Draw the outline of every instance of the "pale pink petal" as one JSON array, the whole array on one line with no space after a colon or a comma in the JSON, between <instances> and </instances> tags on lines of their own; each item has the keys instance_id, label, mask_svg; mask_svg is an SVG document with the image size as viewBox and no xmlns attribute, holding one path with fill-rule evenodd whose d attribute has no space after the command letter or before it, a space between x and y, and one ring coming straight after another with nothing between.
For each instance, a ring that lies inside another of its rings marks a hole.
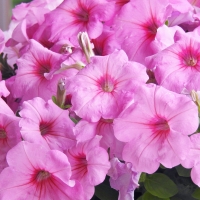
<instances>
[{"instance_id":1,"label":"pale pink petal","mask_svg":"<svg viewBox=\"0 0 200 200\"><path fill-rule=\"evenodd\" d=\"M147 81L146 68L142 65L138 63L133 62L129 62L127 56L123 51L118 51L120 52L115 52L107 56L96 56L92 57L91 62L77 74L74 78L70 83L68 89L72 96L72 108L76 113L77 115L86 120L95 122L99 120L101 117L105 119L114 119L123 109L129 102L133 100L134 90L138 85ZM118 58L118 62L116 64L116 57Z\"/></svg>"},{"instance_id":2,"label":"pale pink petal","mask_svg":"<svg viewBox=\"0 0 200 200\"><path fill-rule=\"evenodd\" d=\"M131 60L143 63L146 56L152 55L154 52L150 45L156 36L157 28L163 25L167 19L171 12L171 10L168 6L169 3L168 0L161 1L153 0L146 0L141 2L140 0L134 0L124 5L120 11L119 15L116 20L116 33L117 37L120 42L122 48L127 54L130 60Z\"/></svg>"}]
</instances>

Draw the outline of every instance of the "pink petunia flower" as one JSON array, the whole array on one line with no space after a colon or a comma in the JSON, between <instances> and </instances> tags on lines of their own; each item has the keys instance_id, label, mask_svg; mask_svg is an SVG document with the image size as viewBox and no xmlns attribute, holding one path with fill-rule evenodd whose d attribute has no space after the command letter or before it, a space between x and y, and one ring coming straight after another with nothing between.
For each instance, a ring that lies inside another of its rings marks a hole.
<instances>
[{"instance_id":1,"label":"pink petunia flower","mask_svg":"<svg viewBox=\"0 0 200 200\"><path fill-rule=\"evenodd\" d=\"M88 33L89 37L93 39L97 37L102 33L103 29L103 23L109 20L112 16L114 12L114 4L105 0L97 1L99 0L75 0L77 1L72 0L68 1L69 0L64 0L62 4L49 14L46 17L47 26L50 25L50 34L51 32L50 41L56 42L58 39L62 39L72 37L77 37L78 33L85 31Z\"/></svg>"},{"instance_id":2,"label":"pink petunia flower","mask_svg":"<svg viewBox=\"0 0 200 200\"><path fill-rule=\"evenodd\" d=\"M134 0L124 5L120 11L119 15L116 19L115 25L116 34L117 38L120 43L122 48L127 54L130 60L139 62L144 63L144 58L155 53L151 48L150 44L154 39L156 35L158 28L164 24L168 17L171 13L171 6L168 6L170 1L166 0L144 0L142 1L138 0Z\"/></svg>"},{"instance_id":3,"label":"pink petunia flower","mask_svg":"<svg viewBox=\"0 0 200 200\"><path fill-rule=\"evenodd\" d=\"M20 119L14 115L14 114L10 109L6 103L0 98L0 105L1 109L0 114L0 172L6 167L8 166L6 159L6 155L9 150L21 141L21 137L19 125L19 121Z\"/></svg>"},{"instance_id":4,"label":"pink petunia flower","mask_svg":"<svg viewBox=\"0 0 200 200\"><path fill-rule=\"evenodd\" d=\"M193 103L191 99L186 96L169 91L162 87L151 84L149 84L140 88L135 96L135 103L131 104L128 108L121 113L118 118L114 120L114 132L116 137L121 141L127 142L122 153L124 161L133 163L133 168L137 171L151 173L155 172L159 168L160 163L166 167L171 168L181 163L187 156L189 149L189 145L190 141L188 135L194 133L198 127L199 122L198 119L198 113L197 106Z\"/></svg>"},{"instance_id":5,"label":"pink petunia flower","mask_svg":"<svg viewBox=\"0 0 200 200\"><path fill-rule=\"evenodd\" d=\"M145 83L148 78L145 66L135 62L129 62L127 57L124 51L119 51L111 54L107 56L95 56L91 58L91 62L76 75L73 80L69 85L68 90L72 95L72 110L74 110L79 117L83 118L88 121L92 121L94 122L99 121L101 117L105 119L114 119L123 109L129 102L133 100L133 92L135 87L139 84Z\"/></svg>"},{"instance_id":6,"label":"pink petunia flower","mask_svg":"<svg viewBox=\"0 0 200 200\"><path fill-rule=\"evenodd\" d=\"M195 32L189 34L183 34L178 32L175 34L176 42L167 48L151 57L147 58L146 61L148 63L147 66L152 69L152 68L156 67L154 73L158 84L172 91L179 93L185 88L189 91L194 90L200 90L200 84L199 86L200 78L200 42L198 38L199 37L195 37L197 33Z\"/></svg>"},{"instance_id":7,"label":"pink petunia flower","mask_svg":"<svg viewBox=\"0 0 200 200\"><path fill-rule=\"evenodd\" d=\"M50 99L56 92L57 88L57 84L60 78L70 77L75 72L72 70L63 71L58 74L53 74L60 69L60 66L63 60L61 55L53 52L45 48L40 44L34 40L30 40L30 43L24 50L25 53L17 61L18 68L17 73L15 80L13 93L16 98L23 97L23 100L28 100L39 96L46 100Z\"/></svg>"},{"instance_id":8,"label":"pink petunia flower","mask_svg":"<svg viewBox=\"0 0 200 200\"><path fill-rule=\"evenodd\" d=\"M7 160L9 167L5 168L0 175L0 199L5 200L25 200L30 199L39 200L44 199L48 200L53 199L80 200L85 200L84 195L82 188L79 183L77 183L74 181L70 180L71 174L71 168L67 158L65 154L57 150L50 150L43 147L39 145L30 143L24 141L21 142L10 150L7 155Z\"/></svg>"},{"instance_id":9,"label":"pink petunia flower","mask_svg":"<svg viewBox=\"0 0 200 200\"><path fill-rule=\"evenodd\" d=\"M22 118L20 121L21 133L24 140L27 141L37 143L43 145L52 149L57 149L62 151L67 149L75 145L76 141L72 128L74 127L74 123L72 121L69 117L69 113L68 110L64 110L60 108L56 105L50 100L46 103L42 98L37 97L32 100L25 101L22 106L22 110L20 111L20 115Z\"/></svg>"},{"instance_id":10,"label":"pink petunia flower","mask_svg":"<svg viewBox=\"0 0 200 200\"><path fill-rule=\"evenodd\" d=\"M110 162L111 162L111 167L108 173L108 174L110 177L110 184L112 188L119 191L119 195L118 200L133 200L134 198L134 190L139 187L138 180L139 182L140 174L142 173L139 173L135 172L132 168L132 164L130 163L124 163L120 162L117 158L112 158Z\"/></svg>"},{"instance_id":11,"label":"pink petunia flower","mask_svg":"<svg viewBox=\"0 0 200 200\"><path fill-rule=\"evenodd\" d=\"M83 186L84 189L85 187L85 192L89 194L91 199L94 192L94 187L102 182L103 182L110 167L110 163L109 161L108 154L105 149L104 149L99 146L99 142L101 138L100 136L97 136L92 139L84 142L80 142L75 146L65 152L68 158L71 165L72 170L72 174L71 179L74 179L80 182Z\"/></svg>"}]
</instances>

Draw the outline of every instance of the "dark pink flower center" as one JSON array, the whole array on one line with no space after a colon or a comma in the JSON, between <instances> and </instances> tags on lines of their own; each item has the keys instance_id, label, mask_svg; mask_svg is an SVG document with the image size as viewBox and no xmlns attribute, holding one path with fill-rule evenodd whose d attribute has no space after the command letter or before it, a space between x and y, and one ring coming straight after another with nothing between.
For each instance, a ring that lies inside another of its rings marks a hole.
<instances>
[{"instance_id":1,"label":"dark pink flower center","mask_svg":"<svg viewBox=\"0 0 200 200\"><path fill-rule=\"evenodd\" d=\"M114 88L114 86L111 82L107 81L105 81L101 86L103 90L103 91L108 92L112 92Z\"/></svg>"},{"instance_id":2,"label":"dark pink flower center","mask_svg":"<svg viewBox=\"0 0 200 200\"><path fill-rule=\"evenodd\" d=\"M41 170L43 171L39 171L36 175L36 179L38 183L39 182L49 179L48 178L52 175L47 171Z\"/></svg>"},{"instance_id":3,"label":"dark pink flower center","mask_svg":"<svg viewBox=\"0 0 200 200\"><path fill-rule=\"evenodd\" d=\"M83 5L79 0L78 3L78 9L72 11L72 15L73 14L75 18L75 22L79 23L82 22L86 23L90 20L89 19L90 8L85 6L86 5Z\"/></svg>"},{"instance_id":4,"label":"dark pink flower center","mask_svg":"<svg viewBox=\"0 0 200 200\"><path fill-rule=\"evenodd\" d=\"M185 59L185 62L187 66L192 66L190 67L196 66L197 62L197 59L195 57L189 56L187 56L189 57Z\"/></svg>"},{"instance_id":5,"label":"dark pink flower center","mask_svg":"<svg viewBox=\"0 0 200 200\"><path fill-rule=\"evenodd\" d=\"M41 65L39 69L39 74L44 75L45 73L49 73L50 71L50 67L47 65Z\"/></svg>"},{"instance_id":6,"label":"dark pink flower center","mask_svg":"<svg viewBox=\"0 0 200 200\"><path fill-rule=\"evenodd\" d=\"M75 155L73 155L73 164L71 164L72 170L72 174L73 178L75 178L82 179L80 178L84 177L88 170L87 169L87 164L88 164L86 159L86 155L82 153L81 154Z\"/></svg>"},{"instance_id":7,"label":"dark pink flower center","mask_svg":"<svg viewBox=\"0 0 200 200\"><path fill-rule=\"evenodd\" d=\"M77 16L80 21L82 21L87 22L89 19L89 15L85 10L81 10L81 12L76 14L78 15Z\"/></svg>"},{"instance_id":8,"label":"dark pink flower center","mask_svg":"<svg viewBox=\"0 0 200 200\"><path fill-rule=\"evenodd\" d=\"M41 122L39 126L40 131L42 136L43 136L50 132L51 128L51 124L49 123L47 123Z\"/></svg>"},{"instance_id":9,"label":"dark pink flower center","mask_svg":"<svg viewBox=\"0 0 200 200\"><path fill-rule=\"evenodd\" d=\"M114 89L115 84L114 83L113 79L109 76L108 75L106 76L105 77L100 79L99 83L101 87L104 92L112 92Z\"/></svg>"},{"instance_id":10,"label":"dark pink flower center","mask_svg":"<svg viewBox=\"0 0 200 200\"><path fill-rule=\"evenodd\" d=\"M0 139L4 139L8 137L7 136L5 130L2 128L0 128Z\"/></svg>"},{"instance_id":11,"label":"dark pink flower center","mask_svg":"<svg viewBox=\"0 0 200 200\"><path fill-rule=\"evenodd\" d=\"M144 28L147 34L147 37L155 37L155 36L157 33L158 26L156 22L156 19L153 19L148 22L144 24L143 25Z\"/></svg>"},{"instance_id":12,"label":"dark pink flower center","mask_svg":"<svg viewBox=\"0 0 200 200\"><path fill-rule=\"evenodd\" d=\"M181 53L177 54L179 55L179 58L182 62L182 66L185 67L193 67L195 68L198 64L199 59L200 57L199 50L196 50L192 47L194 46L189 46L188 44L188 46L182 49Z\"/></svg>"},{"instance_id":13,"label":"dark pink flower center","mask_svg":"<svg viewBox=\"0 0 200 200\"><path fill-rule=\"evenodd\" d=\"M159 118L155 120L152 121L154 122L151 122L151 126L150 124L152 131L156 134L165 134L169 132L170 130L170 128L167 121L165 119Z\"/></svg>"}]
</instances>

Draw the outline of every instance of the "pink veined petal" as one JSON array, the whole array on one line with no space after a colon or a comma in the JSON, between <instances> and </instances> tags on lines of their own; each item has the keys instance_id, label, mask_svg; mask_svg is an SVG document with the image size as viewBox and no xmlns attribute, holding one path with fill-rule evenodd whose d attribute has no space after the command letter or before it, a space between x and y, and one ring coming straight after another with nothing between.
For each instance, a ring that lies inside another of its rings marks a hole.
<instances>
[{"instance_id":1,"label":"pink veined petal","mask_svg":"<svg viewBox=\"0 0 200 200\"><path fill-rule=\"evenodd\" d=\"M74 181L70 180L71 174L71 168L67 158L65 154L57 150L50 150L36 144L23 141L10 150L7 156L9 167L4 170L3 171L0 176L2 177L0 181L0 193L1 199L6 199L11 193L16 192L16 199L24 199L24 197L31 199L51 199L52 197L55 199L67 199L86 200L83 190L82 186ZM13 174L12 181L6 181L6 177L7 173ZM77 191L79 193L74 196ZM14 199L12 195L10 199ZM20 160L18 156L15 155L20 155Z\"/></svg>"},{"instance_id":2,"label":"pink veined petal","mask_svg":"<svg viewBox=\"0 0 200 200\"><path fill-rule=\"evenodd\" d=\"M170 8L168 8L169 1L155 1L146 0L141 2L137 0L135 1L131 1L123 6L116 21L116 25L117 37L122 45L122 49L124 49L128 55L130 60L138 61L139 62L144 63L144 58L154 53L150 46L151 42L154 40L158 27L164 25L165 21L170 14Z\"/></svg>"},{"instance_id":3,"label":"pink veined petal","mask_svg":"<svg viewBox=\"0 0 200 200\"><path fill-rule=\"evenodd\" d=\"M188 145L190 148L188 154L188 155L185 160L184 160L180 163L186 168L191 168L199 162L200 158L199 153L200 147L199 142L200 138L200 134L198 133L196 134L194 134L188 138L190 138L190 146Z\"/></svg>"},{"instance_id":4,"label":"pink veined petal","mask_svg":"<svg viewBox=\"0 0 200 200\"><path fill-rule=\"evenodd\" d=\"M116 157L115 157L111 159L111 167L108 173L108 174L110 177L110 183L111 187L117 190L119 190L119 195L118 199L121 200L132 200L134 197L134 190L140 185L138 184L139 178L141 173L139 173L135 172L132 168L132 164L130 163L123 163L119 161Z\"/></svg>"},{"instance_id":5,"label":"pink veined petal","mask_svg":"<svg viewBox=\"0 0 200 200\"><path fill-rule=\"evenodd\" d=\"M190 140L188 136L182 135L178 132L176 132L172 130L168 135L163 143L161 148L158 153L159 155L159 162L164 166L168 168L171 168L180 164L181 160L182 160L186 159L189 151L190 144Z\"/></svg>"},{"instance_id":6,"label":"pink veined petal","mask_svg":"<svg viewBox=\"0 0 200 200\"><path fill-rule=\"evenodd\" d=\"M144 66L138 63L133 62L129 62L127 56L123 51L118 51L120 52L115 52L107 56L95 56L91 59L91 63L81 70L74 78L74 80L69 83L68 89L72 96L72 108L76 113L77 115L86 120L94 122L98 121L101 117L107 119L114 119L123 109L131 101L133 101L134 91L137 86L147 81L147 77L146 70ZM118 62L116 64L116 57L118 58Z\"/></svg>"},{"instance_id":7,"label":"pink veined petal","mask_svg":"<svg viewBox=\"0 0 200 200\"><path fill-rule=\"evenodd\" d=\"M150 173L151 174L155 172L158 168L160 164L159 165L158 156L158 152L163 139L159 136L154 136L154 134L150 134L148 138L140 136L142 137L140 138L136 138L127 143L126 144L123 151L122 155L123 159L127 162L131 162L133 164L133 168L135 171L142 172Z\"/></svg>"},{"instance_id":8,"label":"pink veined petal","mask_svg":"<svg viewBox=\"0 0 200 200\"><path fill-rule=\"evenodd\" d=\"M159 85L161 85L166 88L172 91L179 93L185 88L190 91L193 89L195 90L199 90L200 70L200 54L199 49L200 43L196 36L196 32L190 34L182 33L177 32L175 35L175 39L177 36L176 42L172 45L155 55L150 58L149 66L152 68L155 67L155 77Z\"/></svg>"},{"instance_id":9,"label":"pink veined petal","mask_svg":"<svg viewBox=\"0 0 200 200\"><path fill-rule=\"evenodd\" d=\"M160 163L168 167L173 167L181 163L181 160L185 159L189 150L189 139L187 135L194 133L198 126L198 115L197 106L188 97L169 91L162 87L151 84L139 87L134 98L135 102L131 104L120 114L118 118L114 120L114 135L121 141L128 142L125 146L123 152L123 159L127 162L131 162L136 171L144 171L148 173L153 173L157 168ZM169 157L165 155L169 152ZM191 119L187 117L191 115ZM184 123L177 123L182 121ZM184 121L186 125L185 127Z\"/></svg>"},{"instance_id":10,"label":"pink veined petal","mask_svg":"<svg viewBox=\"0 0 200 200\"><path fill-rule=\"evenodd\" d=\"M0 82L0 96L2 96L7 97L10 93L5 84L5 82L6 81L2 80Z\"/></svg>"},{"instance_id":11,"label":"pink veined petal","mask_svg":"<svg viewBox=\"0 0 200 200\"><path fill-rule=\"evenodd\" d=\"M9 115L0 113L0 172L6 167L8 166L6 159L6 156L9 150L16 145L21 141L21 137L19 125L19 118L14 115Z\"/></svg>"},{"instance_id":12,"label":"pink veined petal","mask_svg":"<svg viewBox=\"0 0 200 200\"><path fill-rule=\"evenodd\" d=\"M71 147L75 145L76 143L75 137L73 131L74 124L69 117L69 111L61 109L50 100L46 102L41 98L38 97L23 103L22 108L19 115L23 118L20 121L21 133L24 140L36 143L43 145L52 149L57 149L62 151Z\"/></svg>"},{"instance_id":13,"label":"pink veined petal","mask_svg":"<svg viewBox=\"0 0 200 200\"><path fill-rule=\"evenodd\" d=\"M100 2L96 0L90 1L92 0L79 0L77 1L65 1L46 17L46 21L50 26L50 41L56 41L62 38L67 38L76 36L80 32L87 31L90 38L96 38L102 33L103 29L103 22L108 21L112 16L114 12L114 3L108 2L104 0ZM64 26L64 24L67 25L68 26Z\"/></svg>"},{"instance_id":14,"label":"pink veined petal","mask_svg":"<svg viewBox=\"0 0 200 200\"><path fill-rule=\"evenodd\" d=\"M18 68L16 77L14 85L15 89L13 92L15 97L19 98L23 97L23 100L31 99L39 96L46 100L50 99L54 93L56 95L57 84L60 79L64 77L71 77L71 71L65 71L58 74L53 74L60 69L60 65L62 61L62 55L51 51L45 48L35 40L31 39L28 46L26 46L24 54L17 61Z\"/></svg>"},{"instance_id":15,"label":"pink veined petal","mask_svg":"<svg viewBox=\"0 0 200 200\"><path fill-rule=\"evenodd\" d=\"M75 127L74 130L76 137L76 138L79 142L83 142L91 139L97 135L103 136L100 141L100 146L107 150L109 149L110 153L110 157L115 156L119 158L120 159L122 159L122 151L125 144L125 143L122 142L116 139L115 135L114 137L113 124L113 120L111 119L105 119L101 118L98 122L89 122L82 119Z\"/></svg>"},{"instance_id":16,"label":"pink veined petal","mask_svg":"<svg viewBox=\"0 0 200 200\"><path fill-rule=\"evenodd\" d=\"M69 149L66 153L69 159L72 169L72 178L80 181L84 184L88 184L94 186L100 184L105 178L107 172L110 167L110 164L108 160L108 155L105 149L101 148L99 145L100 136L97 136L92 139L84 142L79 142L76 147Z\"/></svg>"}]
</instances>

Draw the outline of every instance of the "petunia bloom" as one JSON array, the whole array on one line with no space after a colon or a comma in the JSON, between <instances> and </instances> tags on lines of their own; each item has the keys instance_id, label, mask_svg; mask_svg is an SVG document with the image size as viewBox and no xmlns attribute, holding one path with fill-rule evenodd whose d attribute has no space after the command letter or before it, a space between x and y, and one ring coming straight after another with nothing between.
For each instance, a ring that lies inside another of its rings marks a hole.
<instances>
[{"instance_id":1,"label":"petunia bloom","mask_svg":"<svg viewBox=\"0 0 200 200\"><path fill-rule=\"evenodd\" d=\"M9 167L5 168L0 175L0 199L5 200L9 199L12 200L21 200L32 199L36 200L45 199L55 199L78 200L85 200L84 195L82 188L79 183L77 183L74 181L70 180L71 174L71 168L67 158L65 154L57 150L50 150L43 147L39 145L30 143L24 141L21 142L10 150L7 155L7 160Z\"/></svg>"},{"instance_id":2,"label":"petunia bloom","mask_svg":"<svg viewBox=\"0 0 200 200\"><path fill-rule=\"evenodd\" d=\"M0 172L8 165L6 159L6 155L9 150L21 141L21 137L19 125L19 118L15 116L11 109L8 106L0 97L0 105L1 109L0 114Z\"/></svg>"},{"instance_id":3,"label":"petunia bloom","mask_svg":"<svg viewBox=\"0 0 200 200\"><path fill-rule=\"evenodd\" d=\"M69 113L68 110L64 110L59 107L52 102L52 99L46 102L41 98L37 97L31 100L26 101L22 104L22 108L20 112L20 116L22 117L20 121L21 133L24 140L27 141L37 143L43 145L52 149L57 149L62 151L67 149L75 145L76 141L72 128L74 127L74 123L72 121L69 117Z\"/></svg>"},{"instance_id":4,"label":"petunia bloom","mask_svg":"<svg viewBox=\"0 0 200 200\"><path fill-rule=\"evenodd\" d=\"M199 81L200 83L200 42L195 32L189 34L184 34L177 32L175 35L176 42L167 48L151 57L147 58L146 61L148 64L147 66L152 69L155 67L154 73L158 84L174 92L181 93L185 87L188 91L195 90L200 90Z\"/></svg>"},{"instance_id":5,"label":"petunia bloom","mask_svg":"<svg viewBox=\"0 0 200 200\"><path fill-rule=\"evenodd\" d=\"M107 151L99 146L99 142L101 138L100 136L97 136L92 139L84 142L80 142L75 146L65 152L68 158L71 165L72 173L71 179L74 179L78 181L82 184L85 191L88 195L92 195L89 197L91 198L94 193L94 187L102 182L103 182L110 167L110 164Z\"/></svg>"},{"instance_id":6,"label":"petunia bloom","mask_svg":"<svg viewBox=\"0 0 200 200\"><path fill-rule=\"evenodd\" d=\"M122 49L126 52L130 60L136 61L141 63L145 63L144 62L145 57L155 53L151 47L151 43L154 39L156 35L158 28L164 24L168 17L171 13L171 6L167 6L169 5L169 0L144 0L142 1L138 0L134 0L124 5L120 11L115 23L117 25L115 26L116 32L116 36L121 45Z\"/></svg>"},{"instance_id":7,"label":"petunia bloom","mask_svg":"<svg viewBox=\"0 0 200 200\"><path fill-rule=\"evenodd\" d=\"M120 162L117 158L112 158L110 162L111 162L111 167L108 173L108 174L110 177L110 183L111 187L117 190L119 190L119 195L118 200L133 200L134 198L134 190L139 187L138 180L139 182L140 174L142 173L139 173L135 172L132 168L132 164L130 163L124 163Z\"/></svg>"},{"instance_id":8,"label":"petunia bloom","mask_svg":"<svg viewBox=\"0 0 200 200\"><path fill-rule=\"evenodd\" d=\"M97 1L99 0L75 0L77 1L72 0L68 1L69 0L64 0L62 4L57 7L56 9L46 16L46 20L45 24L49 25L49 30L51 35L49 39L54 42L65 38L67 39L71 37L77 37L78 33L81 32L86 31L90 38L96 38L102 33L103 29L103 23L109 20L112 16L114 12L114 4L105 0Z\"/></svg>"},{"instance_id":9,"label":"petunia bloom","mask_svg":"<svg viewBox=\"0 0 200 200\"><path fill-rule=\"evenodd\" d=\"M135 103L133 103L125 110L120 114L118 118L114 120L114 132L116 137L121 141L127 142L124 148L122 155L124 160L133 164L133 168L137 171L151 173L155 172L159 168L160 163L166 167L171 168L181 163L187 156L189 149L189 145L190 141L188 135L193 134L198 127L199 122L198 119L198 113L197 106L193 103L191 99L186 96L169 91L162 87L151 84L149 84L140 88L135 96Z\"/></svg>"},{"instance_id":10,"label":"petunia bloom","mask_svg":"<svg viewBox=\"0 0 200 200\"><path fill-rule=\"evenodd\" d=\"M112 53L106 56L95 56L91 58L91 62L84 68L77 73L74 78L69 84L68 89L72 96L72 110L75 111L78 116L88 121L92 121L94 122L99 121L101 117L105 119L114 119L123 109L129 102L133 100L133 92L135 87L139 84L145 83L148 78L145 66L135 62L129 62L127 56L124 51L120 51Z\"/></svg>"},{"instance_id":11,"label":"petunia bloom","mask_svg":"<svg viewBox=\"0 0 200 200\"><path fill-rule=\"evenodd\" d=\"M15 80L13 93L16 98L23 97L23 100L27 100L31 99L35 97L41 97L46 100L50 99L56 92L57 88L57 84L60 79L66 77L71 76L71 69L68 75L69 70L63 71L59 74L54 74L58 69L59 71L62 60L61 55L53 52L45 48L35 40L30 40L29 45L24 49L25 53L17 61L18 68L17 73Z\"/></svg>"}]
</instances>

